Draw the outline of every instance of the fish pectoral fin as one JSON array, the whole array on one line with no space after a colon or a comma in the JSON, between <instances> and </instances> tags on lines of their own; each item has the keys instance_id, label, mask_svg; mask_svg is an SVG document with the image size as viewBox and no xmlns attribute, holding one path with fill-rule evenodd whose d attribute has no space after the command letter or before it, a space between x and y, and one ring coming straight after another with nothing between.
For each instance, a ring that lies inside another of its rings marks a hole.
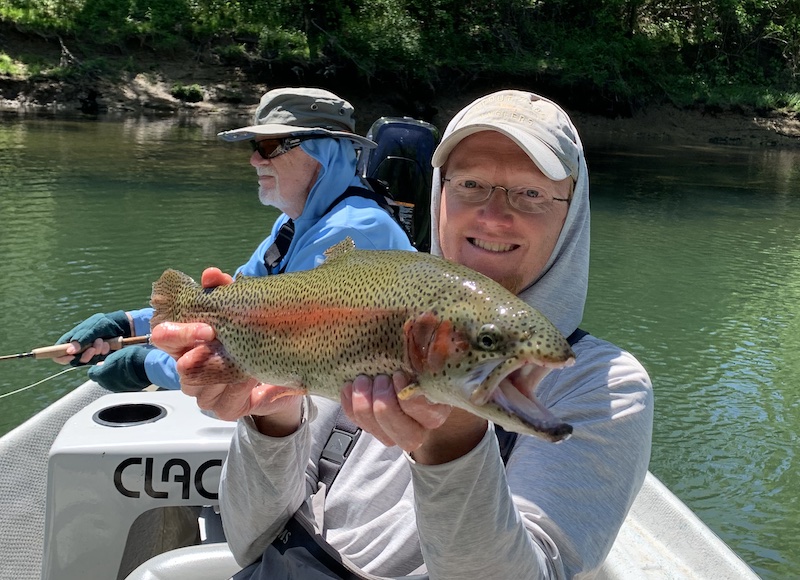
<instances>
[{"instance_id":1,"label":"fish pectoral fin","mask_svg":"<svg viewBox=\"0 0 800 580\"><path fill-rule=\"evenodd\" d=\"M181 381L190 384L232 384L246 381L251 377L230 356L221 344L217 340L210 343L195 347L194 359L195 363L193 366L186 368L183 372Z\"/></svg>"},{"instance_id":2,"label":"fish pectoral fin","mask_svg":"<svg viewBox=\"0 0 800 580\"><path fill-rule=\"evenodd\" d=\"M424 394L420 387L417 383L411 383L397 393L397 398L404 401Z\"/></svg>"},{"instance_id":3,"label":"fish pectoral fin","mask_svg":"<svg viewBox=\"0 0 800 580\"><path fill-rule=\"evenodd\" d=\"M295 387L275 387L275 390L281 389L273 395L270 401L271 403L281 398L288 396L304 395L308 393L307 389L302 386Z\"/></svg>"},{"instance_id":4,"label":"fish pectoral fin","mask_svg":"<svg viewBox=\"0 0 800 580\"><path fill-rule=\"evenodd\" d=\"M431 312L425 312L415 317L406 321L403 328L407 355L412 368L419 374L428 371L434 373L441 371L448 362L452 363L461 360L469 348L469 340L463 333L456 329L450 320L444 319Z\"/></svg>"}]
</instances>

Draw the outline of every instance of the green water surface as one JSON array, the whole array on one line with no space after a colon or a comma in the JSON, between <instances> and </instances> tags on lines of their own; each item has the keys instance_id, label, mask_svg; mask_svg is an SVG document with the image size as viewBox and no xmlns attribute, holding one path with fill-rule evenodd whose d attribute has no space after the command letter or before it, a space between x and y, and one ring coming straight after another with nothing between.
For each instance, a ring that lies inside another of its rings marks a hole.
<instances>
[{"instance_id":1,"label":"green water surface","mask_svg":"<svg viewBox=\"0 0 800 580\"><path fill-rule=\"evenodd\" d=\"M791 578L800 572L800 480L797 459L800 418L800 152L771 149L753 150L717 146L685 147L655 143L615 143L585 134L591 178L593 207L590 294L582 327L633 352L648 368L656 391L656 420L651 470L764 578ZM216 265L230 272L245 261L268 232L276 213L259 204L247 145L218 143L215 132L242 124L221 118L72 120L10 116L2 117L0 140L0 355L51 344L76 323L95 312L146 306L152 281L168 266L198 277L204 267ZM0 401L0 434L5 433L85 380L81 369ZM48 361L0 361L0 394L22 387L63 369Z\"/></svg>"}]
</instances>

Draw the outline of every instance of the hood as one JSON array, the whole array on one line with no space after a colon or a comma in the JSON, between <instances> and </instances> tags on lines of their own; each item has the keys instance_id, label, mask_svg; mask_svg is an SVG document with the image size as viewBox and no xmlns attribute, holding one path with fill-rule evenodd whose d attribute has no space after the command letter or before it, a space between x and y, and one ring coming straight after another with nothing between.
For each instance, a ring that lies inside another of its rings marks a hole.
<instances>
[{"instance_id":1,"label":"hood","mask_svg":"<svg viewBox=\"0 0 800 580\"><path fill-rule=\"evenodd\" d=\"M295 221L295 235L286 256L291 255L295 245L305 232L316 224L333 202L351 185L364 186L361 180L356 174L356 149L350 140L330 139L316 139L304 141L299 145L305 152L321 164L320 172L310 191L302 213ZM287 221L288 217L282 214L273 228L273 232L277 232L281 225Z\"/></svg>"},{"instance_id":2,"label":"hood","mask_svg":"<svg viewBox=\"0 0 800 580\"><path fill-rule=\"evenodd\" d=\"M579 325L582 319L588 287L590 224L588 171L582 144L575 127L564 112L567 125L560 138L570 138L579 152L575 188L566 219L555 247L547 263L537 279L529 286L519 293L520 298L543 313L565 336L569 336ZM442 255L438 232L442 177L440 167L435 167L433 173L431 209L432 234L431 239L431 254ZM458 113L450 122L442 137L442 144L461 126L465 115L469 115L471 108L483 99L479 99ZM555 103L537 95L540 99L561 110ZM445 162L440 154L439 164ZM539 167L540 162L532 158ZM484 130L492 129L489 125Z\"/></svg>"}]
</instances>

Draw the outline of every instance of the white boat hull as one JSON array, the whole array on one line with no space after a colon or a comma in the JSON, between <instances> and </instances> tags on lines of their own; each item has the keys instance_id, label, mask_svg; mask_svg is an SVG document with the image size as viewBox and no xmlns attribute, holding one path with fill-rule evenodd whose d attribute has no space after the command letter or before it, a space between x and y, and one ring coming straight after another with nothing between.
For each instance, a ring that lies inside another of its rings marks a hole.
<instances>
[{"instance_id":1,"label":"white boat hull","mask_svg":"<svg viewBox=\"0 0 800 580\"><path fill-rule=\"evenodd\" d=\"M111 394L89 381L0 439L3 467L0 478L4 509L0 521L0 578L58 580L133 578L154 578L147 570L159 570L157 578L198 579L227 577L235 565L225 546L211 545L178 549L195 541L197 507L215 504L220 469L233 431L233 423L220 421L200 411L191 399L179 392L146 392ZM653 475L649 472L599 576L605 580L758 578L746 564ZM164 409L163 416L142 420L149 407Z\"/></svg>"}]
</instances>

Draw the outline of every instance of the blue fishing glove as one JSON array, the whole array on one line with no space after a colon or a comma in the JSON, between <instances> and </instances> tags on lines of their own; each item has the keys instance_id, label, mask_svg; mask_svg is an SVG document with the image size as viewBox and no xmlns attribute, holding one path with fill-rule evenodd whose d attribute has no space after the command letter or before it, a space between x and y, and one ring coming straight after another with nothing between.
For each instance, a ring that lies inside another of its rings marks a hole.
<instances>
[{"instance_id":1,"label":"blue fishing glove","mask_svg":"<svg viewBox=\"0 0 800 580\"><path fill-rule=\"evenodd\" d=\"M145 360L147 355L152 349L146 346L135 345L122 348L107 355L103 364L91 367L88 372L89 379L96 382L106 389L115 392L138 391L152 384L147 376L145 368Z\"/></svg>"},{"instance_id":2,"label":"blue fishing glove","mask_svg":"<svg viewBox=\"0 0 800 580\"><path fill-rule=\"evenodd\" d=\"M61 344L73 341L79 342L82 348L88 347L98 338L108 339L120 336L128 337L132 335L130 322L125 311L121 310L106 314L98 313L93 315L66 333L56 343ZM80 366L86 364L95 364L105 358L102 356L95 356L87 363L80 362L79 356L75 356L69 363L73 366Z\"/></svg>"}]
</instances>

